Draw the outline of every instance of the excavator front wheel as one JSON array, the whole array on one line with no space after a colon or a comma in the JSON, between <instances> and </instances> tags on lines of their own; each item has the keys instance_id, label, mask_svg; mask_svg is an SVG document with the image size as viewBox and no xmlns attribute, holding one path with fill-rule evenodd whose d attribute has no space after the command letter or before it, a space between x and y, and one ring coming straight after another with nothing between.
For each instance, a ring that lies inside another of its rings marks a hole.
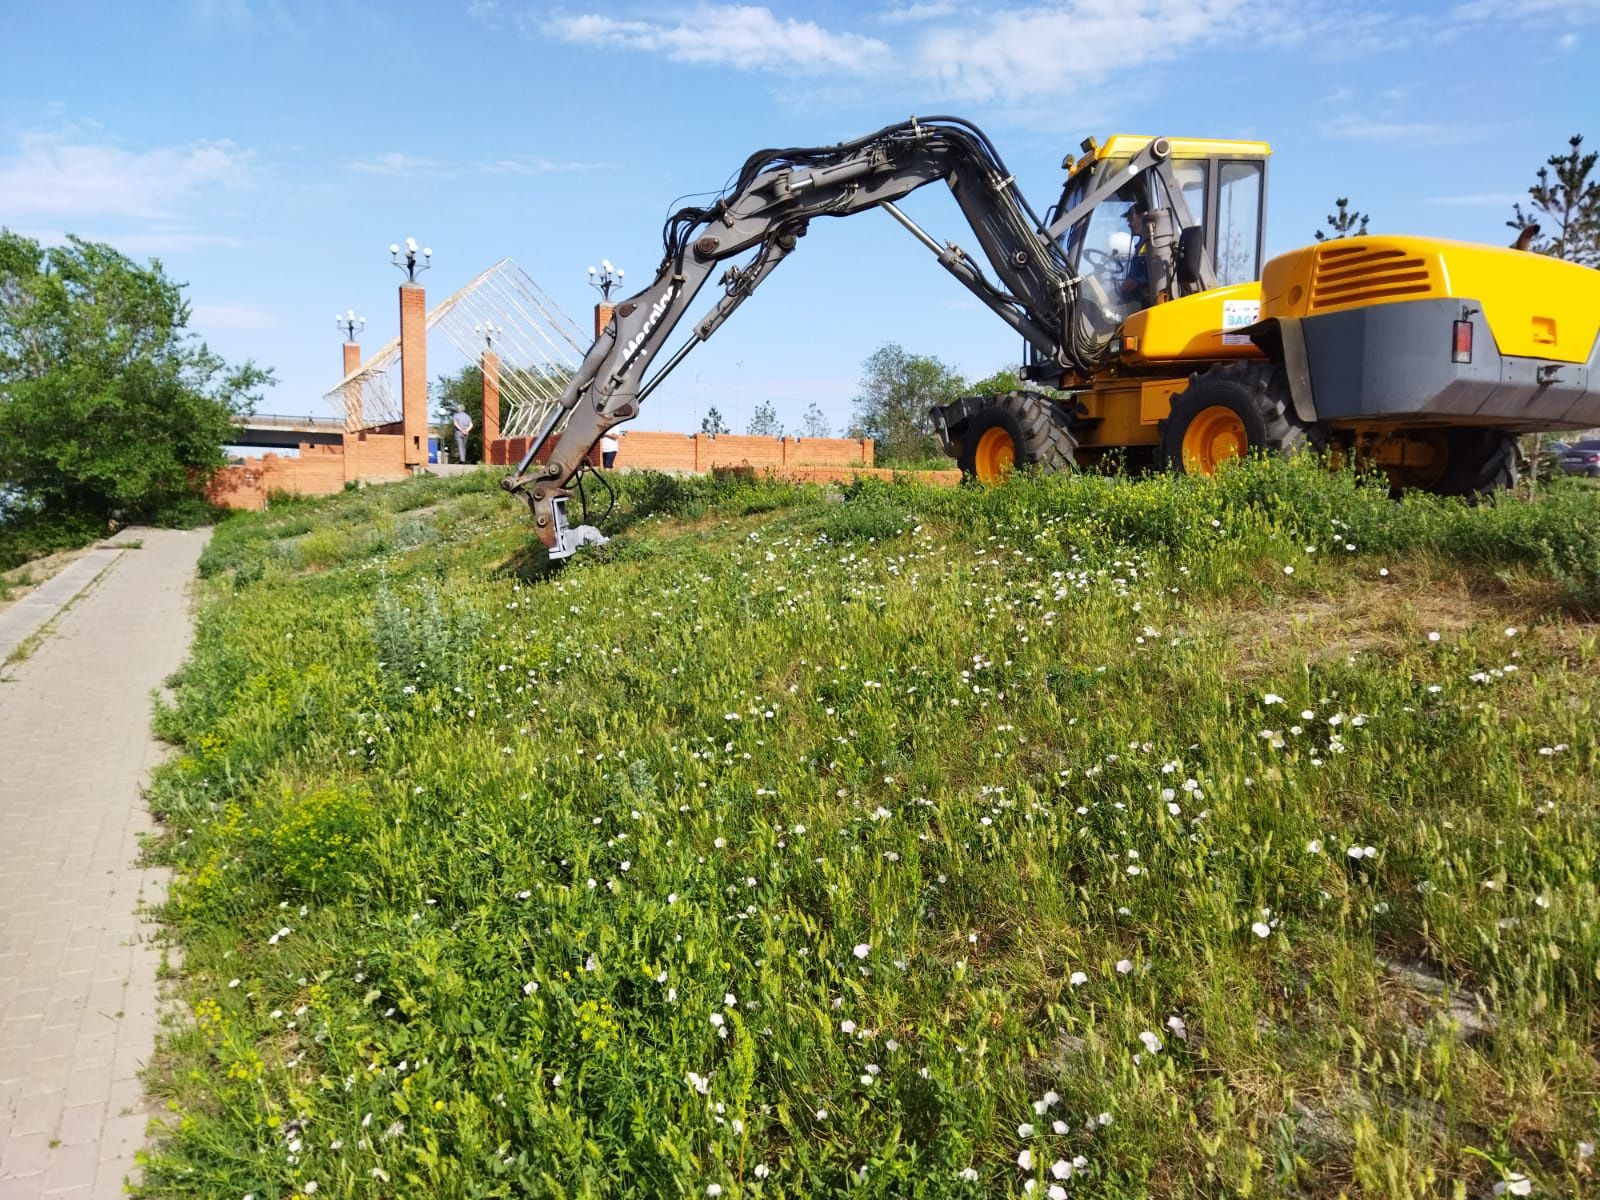
<instances>
[{"instance_id":1,"label":"excavator front wheel","mask_svg":"<svg viewBox=\"0 0 1600 1200\"><path fill-rule=\"evenodd\" d=\"M1000 483L1013 472L1017 455L1015 441L1010 431L1003 426L997 425L987 429L979 436L975 450L973 472L979 482L989 485Z\"/></svg>"},{"instance_id":2,"label":"excavator front wheel","mask_svg":"<svg viewBox=\"0 0 1600 1200\"><path fill-rule=\"evenodd\" d=\"M1076 444L1070 428L1071 416L1062 404L1048 396L1030 392L1018 391L987 397L966 399L941 410L957 432L956 461L966 477L988 486L1001 483L1015 470L1030 466L1045 471L1070 470L1074 464Z\"/></svg>"},{"instance_id":3,"label":"excavator front wheel","mask_svg":"<svg viewBox=\"0 0 1600 1200\"><path fill-rule=\"evenodd\" d=\"M1185 471L1212 475L1220 463L1228 459L1245 456L1249 448L1249 437L1242 418L1229 406L1213 405L1198 412L1183 433L1182 454Z\"/></svg>"}]
</instances>

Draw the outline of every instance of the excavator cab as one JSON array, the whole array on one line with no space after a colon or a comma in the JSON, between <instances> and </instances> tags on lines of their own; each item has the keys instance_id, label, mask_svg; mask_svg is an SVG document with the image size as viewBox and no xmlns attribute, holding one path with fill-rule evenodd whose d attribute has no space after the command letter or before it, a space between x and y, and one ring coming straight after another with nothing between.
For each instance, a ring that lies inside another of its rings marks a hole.
<instances>
[{"instance_id":1,"label":"excavator cab","mask_svg":"<svg viewBox=\"0 0 1600 1200\"><path fill-rule=\"evenodd\" d=\"M1087 139L1083 158L1067 159L1068 178L1046 224L1061 228L1065 257L1080 278L1081 316L1096 341L1108 341L1128 318L1146 308L1201 291L1258 279L1264 251L1265 179L1270 147L1262 142L1167 138L1164 170L1142 169L1143 156L1155 138L1118 134L1101 144ZM1169 274L1150 270L1152 245L1171 245L1175 269ZM1169 193L1169 178L1180 195L1178 203Z\"/></svg>"}]
</instances>

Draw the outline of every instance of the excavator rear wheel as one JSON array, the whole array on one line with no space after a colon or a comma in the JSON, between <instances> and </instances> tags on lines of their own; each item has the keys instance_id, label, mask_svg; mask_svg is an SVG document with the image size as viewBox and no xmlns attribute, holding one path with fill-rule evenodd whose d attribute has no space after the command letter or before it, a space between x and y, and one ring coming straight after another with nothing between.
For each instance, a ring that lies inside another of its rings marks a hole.
<instances>
[{"instance_id":1,"label":"excavator rear wheel","mask_svg":"<svg viewBox=\"0 0 1600 1200\"><path fill-rule=\"evenodd\" d=\"M966 421L957 462L966 477L987 485L1000 483L1016 469L1033 465L1049 471L1070 470L1075 466L1076 440L1071 432L1069 414L1063 406L1049 397L1032 392L1018 391L990 397Z\"/></svg>"},{"instance_id":2,"label":"excavator rear wheel","mask_svg":"<svg viewBox=\"0 0 1600 1200\"><path fill-rule=\"evenodd\" d=\"M1428 442L1435 454L1427 468L1398 467L1389 471L1391 484L1398 490L1416 489L1443 495L1471 498L1489 495L1497 491L1514 487L1518 479L1519 453L1515 435L1492 429L1465 427L1434 430L1412 436Z\"/></svg>"},{"instance_id":3,"label":"excavator rear wheel","mask_svg":"<svg viewBox=\"0 0 1600 1200\"><path fill-rule=\"evenodd\" d=\"M1320 449L1325 438L1319 426L1301 421L1296 414L1280 369L1270 363L1256 362L1221 363L1192 376L1188 388L1174 397L1168 418L1161 425L1161 457L1167 469L1176 473L1211 474L1226 460L1258 452L1285 453L1304 448Z\"/></svg>"}]
</instances>

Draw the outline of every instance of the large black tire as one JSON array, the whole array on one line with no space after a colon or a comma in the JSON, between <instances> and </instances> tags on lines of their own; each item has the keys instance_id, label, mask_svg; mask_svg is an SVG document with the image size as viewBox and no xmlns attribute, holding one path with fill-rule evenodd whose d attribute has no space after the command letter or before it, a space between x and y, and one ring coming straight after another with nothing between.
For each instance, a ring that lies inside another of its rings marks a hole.
<instances>
[{"instance_id":1,"label":"large black tire","mask_svg":"<svg viewBox=\"0 0 1600 1200\"><path fill-rule=\"evenodd\" d=\"M1034 467L1048 471L1070 471L1076 466L1076 439L1071 430L1071 414L1061 403L1047 396L1027 391L1015 391L985 398L974 398L960 402L968 414L960 428L960 447L956 456L959 467L969 479L978 479L978 448L984 434L993 429L1003 429L1011 440L1015 468Z\"/></svg>"},{"instance_id":2,"label":"large black tire","mask_svg":"<svg viewBox=\"0 0 1600 1200\"><path fill-rule=\"evenodd\" d=\"M1499 430L1463 427L1442 430L1442 447L1445 457L1442 468L1414 478L1402 476L1399 485L1449 496L1478 497L1514 487L1518 479L1520 454L1516 436Z\"/></svg>"},{"instance_id":3,"label":"large black tire","mask_svg":"<svg viewBox=\"0 0 1600 1200\"><path fill-rule=\"evenodd\" d=\"M1238 361L1217 364L1190 377L1189 387L1174 397L1168 418L1161 423L1160 461L1171 473L1185 473L1184 439L1203 412L1220 407L1235 414L1245 436L1245 453L1288 453L1303 449L1321 450L1326 438L1320 426L1302 421L1295 412L1282 371L1274 364L1257 361Z\"/></svg>"}]
</instances>

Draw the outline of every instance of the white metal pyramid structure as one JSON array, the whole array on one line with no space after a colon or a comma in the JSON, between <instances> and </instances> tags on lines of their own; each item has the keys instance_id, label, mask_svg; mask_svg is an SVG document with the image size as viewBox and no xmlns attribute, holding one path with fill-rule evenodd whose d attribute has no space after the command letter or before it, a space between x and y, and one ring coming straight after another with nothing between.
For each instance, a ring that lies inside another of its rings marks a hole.
<instances>
[{"instance_id":1,"label":"white metal pyramid structure","mask_svg":"<svg viewBox=\"0 0 1600 1200\"><path fill-rule=\"evenodd\" d=\"M576 323L511 259L505 257L427 312L425 326L430 336L436 329L470 362L477 362L485 346L483 330L493 325L492 349L500 359L501 433L505 437L531 436L548 416L587 349ZM399 387L400 343L398 336L375 352L322 397L327 404L345 416L347 429L352 431L400 421L401 403Z\"/></svg>"}]
</instances>

